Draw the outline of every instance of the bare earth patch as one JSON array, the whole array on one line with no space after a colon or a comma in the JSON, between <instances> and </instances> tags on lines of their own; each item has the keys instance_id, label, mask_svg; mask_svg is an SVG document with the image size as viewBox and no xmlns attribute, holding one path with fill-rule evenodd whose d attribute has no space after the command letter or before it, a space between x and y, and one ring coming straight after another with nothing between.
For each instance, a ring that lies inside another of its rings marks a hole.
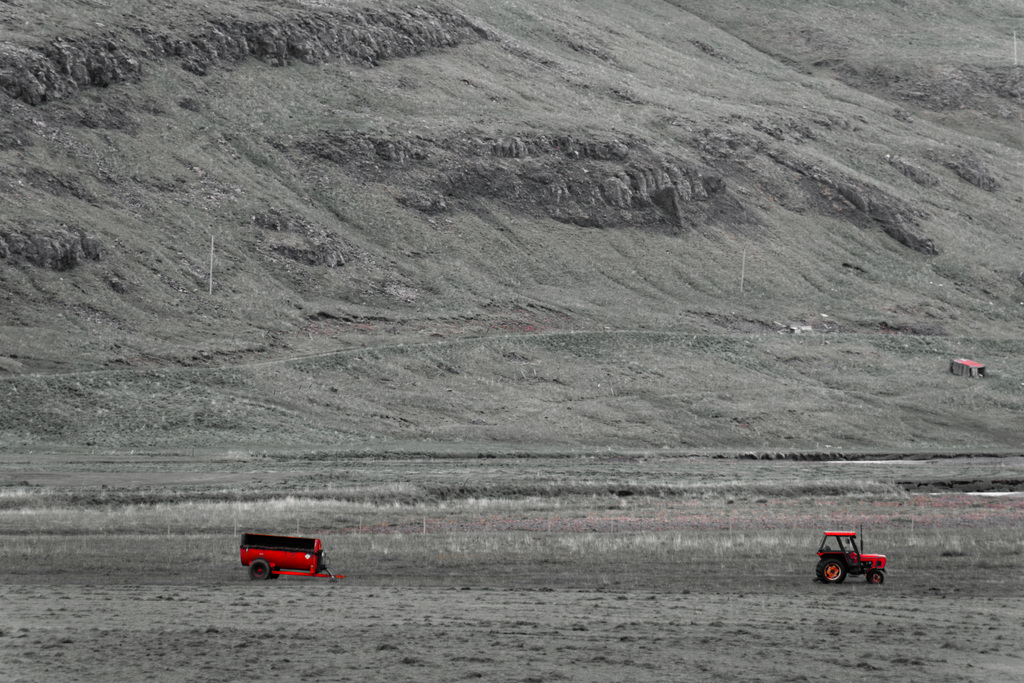
<instances>
[{"instance_id":1,"label":"bare earth patch","mask_svg":"<svg viewBox=\"0 0 1024 683\"><path fill-rule=\"evenodd\" d=\"M871 676L889 680L976 681L1008 679L1024 665L1016 646L1024 637L1021 618L1024 602L1019 596L998 601L957 598L938 600L891 588L868 592L863 585L775 592L604 591L591 588L548 590L506 590L362 586L298 580L253 585L236 578L223 584L191 586L78 586L0 587L4 607L0 621L0 656L13 680L218 680L314 679L346 681L492 680L496 681L747 680L812 680L837 667L858 678Z\"/></svg>"},{"instance_id":2,"label":"bare earth patch","mask_svg":"<svg viewBox=\"0 0 1024 683\"><path fill-rule=\"evenodd\" d=\"M697 458L368 458L302 453L278 457L55 456L37 461L11 454L0 460L0 658L9 681L216 680L558 681L817 680L824 671L840 670L857 679L957 681L1011 680L1024 668L1018 645L1024 638L1024 577L1019 570L1024 537L1024 495L1008 490L996 495L910 493L891 482L1004 481L1020 479L1020 458L913 461L840 468L830 463L754 462ZM238 559L239 531L319 536L341 581L287 577L271 582L251 582ZM859 578L834 586L814 582L815 549L823 528L855 528L863 522L867 551L887 554L889 572L883 586L871 586Z\"/></svg>"}]
</instances>

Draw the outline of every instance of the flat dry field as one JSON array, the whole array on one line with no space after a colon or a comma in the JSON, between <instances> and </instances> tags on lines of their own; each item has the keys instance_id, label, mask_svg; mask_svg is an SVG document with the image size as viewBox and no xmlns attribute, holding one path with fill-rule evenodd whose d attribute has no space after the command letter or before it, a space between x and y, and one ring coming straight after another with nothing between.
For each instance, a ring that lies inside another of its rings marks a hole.
<instances>
[{"instance_id":1,"label":"flat dry field","mask_svg":"<svg viewBox=\"0 0 1024 683\"><path fill-rule=\"evenodd\" d=\"M3 635L0 646L7 681L90 680L234 680L443 681L480 679L501 681L746 680L817 680L839 670L857 680L1019 680L1024 664L1019 653L1024 605L1020 597L993 599L922 593L893 585L871 592L861 583L833 589L814 584L759 591L608 591L596 589L467 589L405 586L384 587L310 580L285 580L250 585L236 572L230 581L183 586L71 584L3 587Z\"/></svg>"},{"instance_id":2,"label":"flat dry field","mask_svg":"<svg viewBox=\"0 0 1024 683\"><path fill-rule=\"evenodd\" d=\"M877 463L800 463L668 458L378 459L161 457L151 456L0 456L0 462L0 654L4 680L383 680L610 681L633 680L814 680L840 672L858 679L957 681L1015 680L1024 676L1024 578L1024 497L932 493L934 488L1018 487L1020 458L954 459ZM340 581L284 577L274 582L251 582L237 560L238 533L243 530L321 536ZM868 550L887 554L891 570L884 586L867 586L861 577L833 587L813 582L814 552L822 528L866 523Z\"/></svg>"}]
</instances>

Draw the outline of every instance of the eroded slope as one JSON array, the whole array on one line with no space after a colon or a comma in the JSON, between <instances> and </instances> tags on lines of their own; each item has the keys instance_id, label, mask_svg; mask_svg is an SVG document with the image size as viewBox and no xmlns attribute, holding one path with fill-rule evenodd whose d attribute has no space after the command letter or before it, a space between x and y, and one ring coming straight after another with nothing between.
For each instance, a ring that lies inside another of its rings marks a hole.
<instances>
[{"instance_id":1,"label":"eroded slope","mask_svg":"<svg viewBox=\"0 0 1024 683\"><path fill-rule=\"evenodd\" d=\"M827 63L828 40L798 42L800 7L760 8L746 24L728 8L681 1L638 10L623 3L500 5L484 3L299 3L100 7L78 2L55 8L28 1L6 6L0 58L0 202L0 270L5 372L89 367L215 365L409 340L458 338L497 332L655 330L678 334L776 332L797 324L832 333L1014 336L1020 320L1017 142L996 135L1015 108L1014 71L977 106L972 117L935 115L932 99L908 97L853 77L868 70L872 26L899 9L863 9L863 23L846 31L843 63ZM751 414L702 413L651 384L618 419L596 409L591 416L613 434L617 420L710 420L700 434L714 435L718 418L749 424ZM459 386L469 401L432 414L412 392L397 417L426 429L432 419L458 426L459 439L474 431L467 407L483 384ZM785 400L755 418L774 424L758 439L806 438L814 420L792 421ZM411 373L427 404L448 372L430 363ZM1008 16L998 2L978 10L974 30L985 37ZM815 359L782 371L746 360L765 387ZM372 408L360 409L344 429L380 431ZM862 418L868 424L889 415L895 406L884 398ZM870 380L846 385L841 375L829 389L873 392ZM515 422L478 433L481 438L511 438ZM941 409L911 430L921 439L942 417ZM743 361L727 373L728 383L743 384ZM454 353L493 381L505 370L487 369ZM392 404L398 395L385 391L366 404ZM257 404L284 388L261 385ZM262 413L240 405L242 426ZM73 439L74 423L48 433ZM19 438L32 438L31 421L18 425ZM982 431L1002 430L998 411ZM329 401L312 422L330 422ZM817 370L796 375L818 383ZM131 430L153 422L141 414ZM757 20L771 29L756 38ZM841 356L820 362L844 367Z\"/></svg>"}]
</instances>

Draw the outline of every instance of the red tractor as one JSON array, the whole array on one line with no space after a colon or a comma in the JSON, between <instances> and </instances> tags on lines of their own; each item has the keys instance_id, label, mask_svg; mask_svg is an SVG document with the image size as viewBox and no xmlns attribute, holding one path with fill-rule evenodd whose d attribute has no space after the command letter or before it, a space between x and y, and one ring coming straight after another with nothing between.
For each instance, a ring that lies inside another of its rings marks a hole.
<instances>
[{"instance_id":1,"label":"red tractor","mask_svg":"<svg viewBox=\"0 0 1024 683\"><path fill-rule=\"evenodd\" d=\"M820 559L816 568L816 579L822 582L832 584L841 584L849 574L855 576L865 575L869 584L883 584L885 576L886 555L859 553L855 531L825 531L817 553Z\"/></svg>"}]
</instances>

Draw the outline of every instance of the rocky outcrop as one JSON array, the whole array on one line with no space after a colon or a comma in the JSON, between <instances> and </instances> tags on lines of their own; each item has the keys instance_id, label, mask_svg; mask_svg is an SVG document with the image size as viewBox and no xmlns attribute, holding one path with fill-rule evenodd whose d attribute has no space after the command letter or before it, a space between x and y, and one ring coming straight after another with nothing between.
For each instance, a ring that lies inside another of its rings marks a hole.
<instances>
[{"instance_id":1,"label":"rocky outcrop","mask_svg":"<svg viewBox=\"0 0 1024 683\"><path fill-rule=\"evenodd\" d=\"M5 116L7 112L0 111L0 151L30 147L34 144L31 136L25 125L20 122L9 119Z\"/></svg>"},{"instance_id":2,"label":"rocky outcrop","mask_svg":"<svg viewBox=\"0 0 1024 683\"><path fill-rule=\"evenodd\" d=\"M987 100L994 97L1001 99L1019 101L1024 87L1024 76L1017 67L985 67L963 64L959 65L939 65L917 74L912 78L893 78L883 83L901 97L918 102L931 109L940 110L975 108L984 108Z\"/></svg>"},{"instance_id":3,"label":"rocky outcrop","mask_svg":"<svg viewBox=\"0 0 1024 683\"><path fill-rule=\"evenodd\" d=\"M402 204L421 212L428 214L440 214L445 212L449 209L443 196L438 192L423 192L411 191L397 197L398 201Z\"/></svg>"},{"instance_id":4,"label":"rocky outcrop","mask_svg":"<svg viewBox=\"0 0 1024 683\"><path fill-rule=\"evenodd\" d=\"M77 95L81 87L92 86L106 87L114 84L137 80L141 74L141 59L138 53L123 42L105 38L92 40L67 40L59 39L48 45L33 49L9 43L0 43L0 88L9 96L33 105Z\"/></svg>"},{"instance_id":5,"label":"rocky outcrop","mask_svg":"<svg viewBox=\"0 0 1024 683\"><path fill-rule=\"evenodd\" d=\"M475 139L465 146L468 152L475 155L522 159L533 157L559 156L574 160L614 161L625 162L631 155L631 147L620 140L582 140L566 135L542 136L511 136L502 138L485 140Z\"/></svg>"},{"instance_id":6,"label":"rocky outcrop","mask_svg":"<svg viewBox=\"0 0 1024 683\"><path fill-rule=\"evenodd\" d=\"M899 155L885 155L888 163L909 179L921 186L926 187L933 187L939 184L939 179L933 174L924 168Z\"/></svg>"},{"instance_id":7,"label":"rocky outcrop","mask_svg":"<svg viewBox=\"0 0 1024 683\"><path fill-rule=\"evenodd\" d=\"M409 161L423 161L430 157L431 147L435 147L437 143L421 138L406 139L359 134L324 132L314 140L303 141L298 143L297 147L311 154L338 164L343 164L356 159L376 158L382 161L402 163ZM288 146L279 145L282 150Z\"/></svg>"},{"instance_id":8,"label":"rocky outcrop","mask_svg":"<svg viewBox=\"0 0 1024 683\"><path fill-rule=\"evenodd\" d=\"M97 261L103 258L105 250L98 238L73 229L60 229L47 234L0 231L0 259L11 260L23 260L38 267L59 271L66 271L76 267L89 260Z\"/></svg>"},{"instance_id":9,"label":"rocky outcrop","mask_svg":"<svg viewBox=\"0 0 1024 683\"><path fill-rule=\"evenodd\" d=\"M0 89L11 97L35 105L76 95L83 86L103 87L136 80L141 77L144 59L180 59L184 68L201 76L219 62L255 58L279 67L297 61L314 64L336 59L348 59L373 65L387 59L411 56L432 49L450 48L487 37L486 32L461 15L440 9L419 7L384 10L368 8L296 13L276 21L211 20L209 29L187 37L142 26L126 38L94 37L59 39L47 45L30 47L0 42Z\"/></svg>"},{"instance_id":10,"label":"rocky outcrop","mask_svg":"<svg viewBox=\"0 0 1024 683\"><path fill-rule=\"evenodd\" d=\"M955 154L940 160L943 165L950 169L966 182L988 192L994 192L998 187L998 183L992 173L974 153L970 152Z\"/></svg>"},{"instance_id":11,"label":"rocky outcrop","mask_svg":"<svg viewBox=\"0 0 1024 683\"><path fill-rule=\"evenodd\" d=\"M557 220L592 227L612 227L620 225L662 226L674 231L698 223L715 202L726 202L723 177L704 165L655 153L640 140L582 139L567 135L514 135L497 138L464 137L442 140L388 137L351 132L325 132L292 148L342 166L372 182L382 182L406 188L397 200L428 215L453 210L453 202L465 207L482 199L506 202L531 215L540 212ZM738 205L730 207L736 213L742 212Z\"/></svg>"},{"instance_id":12,"label":"rocky outcrop","mask_svg":"<svg viewBox=\"0 0 1024 683\"><path fill-rule=\"evenodd\" d=\"M839 172L827 170L808 162L794 158L781 151L769 151L769 156L778 163L800 174L811 181L837 194L862 215L881 225L885 233L902 244L922 254L935 255L939 253L933 239L919 234L916 230L918 212L900 200L875 187L855 180Z\"/></svg>"},{"instance_id":13,"label":"rocky outcrop","mask_svg":"<svg viewBox=\"0 0 1024 683\"><path fill-rule=\"evenodd\" d=\"M448 175L447 195L466 198L475 195L510 200L531 199L555 219L580 225L595 227L666 224L674 229L688 227L699 218L696 203L709 202L725 189L722 176L691 162L656 154L640 141L602 140L581 140L568 136L515 137L469 142L467 152L483 157L474 167ZM510 165L502 163L503 158L522 162Z\"/></svg>"},{"instance_id":14,"label":"rocky outcrop","mask_svg":"<svg viewBox=\"0 0 1024 683\"><path fill-rule=\"evenodd\" d=\"M263 230L279 233L276 237L264 241L265 248L288 259L312 266L322 266L331 268L346 265L344 246L334 233L294 215L289 215L276 210L270 210L253 216L251 224Z\"/></svg>"},{"instance_id":15,"label":"rocky outcrop","mask_svg":"<svg viewBox=\"0 0 1024 683\"><path fill-rule=\"evenodd\" d=\"M449 140L433 140L422 137L404 138L349 132L335 132L325 131L315 140L300 142L297 147L336 163L343 163L358 157L374 156L384 161L404 163L410 161L421 161L448 153L466 157L518 159L561 157L572 160L613 161L625 162L630 156L630 146L617 140L607 141L579 140L571 136L512 136L494 139L468 138Z\"/></svg>"},{"instance_id":16,"label":"rocky outcrop","mask_svg":"<svg viewBox=\"0 0 1024 683\"><path fill-rule=\"evenodd\" d=\"M882 92L903 100L909 101L934 111L973 109L992 112L1001 117L1007 116L1005 105L1011 102L1019 102L1024 88L1024 74L1018 66L982 66L970 64L929 64L923 68L909 68L905 66L874 64L866 68L841 58L827 58L814 62L814 66L830 68L839 80L857 89Z\"/></svg>"},{"instance_id":17,"label":"rocky outcrop","mask_svg":"<svg viewBox=\"0 0 1024 683\"><path fill-rule=\"evenodd\" d=\"M343 57L373 65L387 59L411 56L431 49L450 48L482 38L484 34L461 15L439 9L417 6L412 8L381 10L366 8L350 11L297 14L282 22L250 22L239 20L214 21L209 29L201 34L185 38L167 34L148 34L145 41L157 56L180 58L187 70L201 75L219 61L235 61L252 56L272 65L283 66L295 61L316 64Z\"/></svg>"}]
</instances>

